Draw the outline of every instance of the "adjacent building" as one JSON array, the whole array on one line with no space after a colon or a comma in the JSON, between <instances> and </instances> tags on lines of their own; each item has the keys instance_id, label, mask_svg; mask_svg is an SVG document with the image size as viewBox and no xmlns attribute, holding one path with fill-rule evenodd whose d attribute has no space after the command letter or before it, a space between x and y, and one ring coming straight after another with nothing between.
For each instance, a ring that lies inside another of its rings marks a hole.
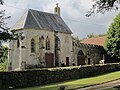
<instances>
[{"instance_id":1,"label":"adjacent building","mask_svg":"<svg viewBox=\"0 0 120 90\"><path fill-rule=\"evenodd\" d=\"M102 37L88 38L85 39L81 41L81 42L74 39L73 40L73 56L72 60L73 58L73 63L75 63L75 65L86 65L84 64L88 65L92 65L90 64L94 65L95 64L99 64L101 60L104 60L105 62L106 53L103 47L105 42L106 38L105 36Z\"/></svg>"}]
</instances>

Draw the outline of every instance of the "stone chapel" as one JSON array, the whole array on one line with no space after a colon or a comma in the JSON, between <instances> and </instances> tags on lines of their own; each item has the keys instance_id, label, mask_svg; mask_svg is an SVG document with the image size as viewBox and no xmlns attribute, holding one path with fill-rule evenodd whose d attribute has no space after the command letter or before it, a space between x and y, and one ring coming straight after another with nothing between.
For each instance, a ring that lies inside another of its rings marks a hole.
<instances>
[{"instance_id":1,"label":"stone chapel","mask_svg":"<svg viewBox=\"0 0 120 90\"><path fill-rule=\"evenodd\" d=\"M12 32L19 35L19 38L15 40L10 41L9 46L9 47L11 50L9 52L9 61L12 68L12 70L25 68L25 66L30 67L38 67L36 66L43 67L57 67L61 65L63 63L69 64L71 63L71 59L72 53L71 54L72 48L72 35L71 37L72 32L62 19L60 16L60 9L57 4L54 11L55 11L55 14L48 13L30 9L26 12L24 14L17 22L12 28Z\"/></svg>"},{"instance_id":2,"label":"stone chapel","mask_svg":"<svg viewBox=\"0 0 120 90\"><path fill-rule=\"evenodd\" d=\"M30 9L26 12L24 14L11 29L14 34L18 35L17 39L15 40L11 40L9 43L9 67L11 67L11 70L15 70L17 69L21 70L27 68L47 67L47 68L51 67L68 66L77 65L92 64L99 63L99 60L101 60L103 56L103 51L104 53L103 47L98 45L93 45L81 43L78 40L78 42L72 38L72 32L69 27L68 27L60 16L60 9L57 3L57 5L54 10L54 14L48 13Z\"/></svg>"}]
</instances>

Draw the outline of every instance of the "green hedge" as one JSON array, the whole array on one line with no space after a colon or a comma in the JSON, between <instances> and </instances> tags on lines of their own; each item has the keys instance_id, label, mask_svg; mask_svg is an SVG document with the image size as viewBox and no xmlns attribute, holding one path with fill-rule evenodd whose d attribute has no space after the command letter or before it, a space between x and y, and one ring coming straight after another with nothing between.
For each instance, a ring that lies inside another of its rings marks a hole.
<instances>
[{"instance_id":1,"label":"green hedge","mask_svg":"<svg viewBox=\"0 0 120 90\"><path fill-rule=\"evenodd\" d=\"M35 86L48 84L56 82L64 81L68 80L77 79L93 76L102 74L114 71L116 71L120 70L120 64L106 64L108 65L103 65L87 66L80 66L61 68L39 69L20 71L3 72L0 72L0 89L6 89L10 86L15 87L13 88L17 88L30 87Z\"/></svg>"}]
</instances>

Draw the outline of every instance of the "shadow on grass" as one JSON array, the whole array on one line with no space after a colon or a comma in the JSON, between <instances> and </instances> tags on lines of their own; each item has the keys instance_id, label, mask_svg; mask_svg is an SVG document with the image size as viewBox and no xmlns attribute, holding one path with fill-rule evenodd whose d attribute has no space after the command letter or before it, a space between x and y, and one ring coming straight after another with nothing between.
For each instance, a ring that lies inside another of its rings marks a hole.
<instances>
[{"instance_id":1,"label":"shadow on grass","mask_svg":"<svg viewBox=\"0 0 120 90\"><path fill-rule=\"evenodd\" d=\"M68 84L64 85L63 83L61 84L59 83L55 85L54 84L43 86L39 86L26 88L20 89L14 89L17 90L57 90L61 87L59 86L65 86L65 90L73 90L77 89L81 87L88 86L85 84L70 84L66 85ZM90 84L89 83L89 85L90 85Z\"/></svg>"}]
</instances>

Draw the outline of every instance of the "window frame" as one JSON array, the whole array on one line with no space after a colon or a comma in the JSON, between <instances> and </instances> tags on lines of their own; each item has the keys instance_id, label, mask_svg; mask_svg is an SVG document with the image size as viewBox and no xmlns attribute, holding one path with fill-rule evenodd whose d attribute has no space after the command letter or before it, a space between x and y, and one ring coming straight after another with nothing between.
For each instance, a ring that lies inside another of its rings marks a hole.
<instances>
[{"instance_id":1,"label":"window frame","mask_svg":"<svg viewBox=\"0 0 120 90\"><path fill-rule=\"evenodd\" d=\"M46 50L50 50L50 41L47 35L46 44Z\"/></svg>"},{"instance_id":2,"label":"window frame","mask_svg":"<svg viewBox=\"0 0 120 90\"><path fill-rule=\"evenodd\" d=\"M35 41L32 37L31 42L31 53L35 53Z\"/></svg>"}]
</instances>

